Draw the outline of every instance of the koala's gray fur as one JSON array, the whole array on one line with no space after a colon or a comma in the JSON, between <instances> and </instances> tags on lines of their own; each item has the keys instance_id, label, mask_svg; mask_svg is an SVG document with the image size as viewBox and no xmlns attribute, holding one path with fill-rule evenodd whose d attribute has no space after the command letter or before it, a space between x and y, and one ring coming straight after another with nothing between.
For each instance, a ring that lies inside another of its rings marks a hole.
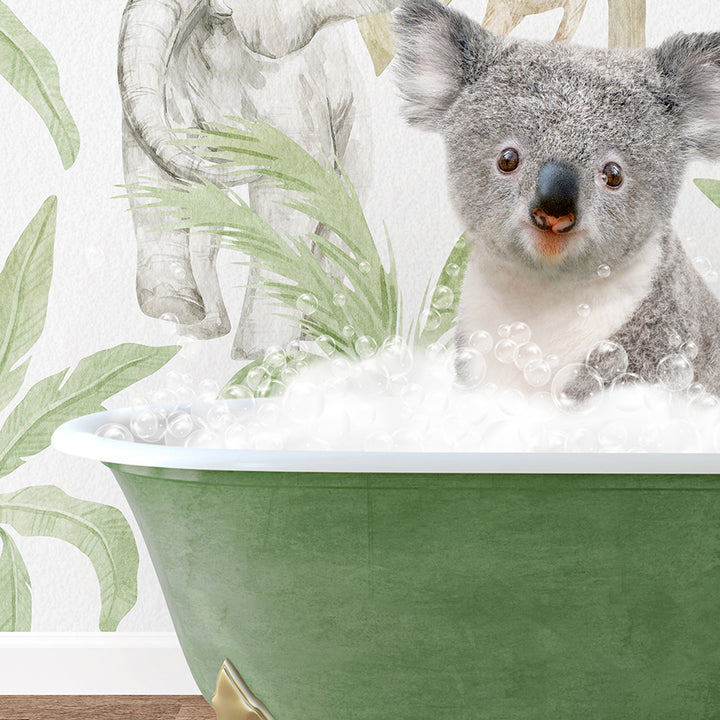
<instances>
[{"instance_id":1,"label":"koala's gray fur","mask_svg":"<svg viewBox=\"0 0 720 720\"><path fill-rule=\"evenodd\" d=\"M522 294L528 286L527 307L554 290L571 295L584 285L596 288L598 266L608 264L613 274L599 297L608 297L607 289L630 267L640 277L639 263L648 256L643 296L629 304L621 317L594 307L602 321L587 340L613 339L627 349L630 372L655 382L658 362L666 355L679 352L675 338L696 343L695 379L711 392L720 393L720 304L695 270L671 227L671 218L688 160L699 157L720 159L720 33L676 34L656 49L621 51L546 44L493 36L475 22L435 0L405 0L394 20L399 50L396 66L408 122L441 133L445 140L451 195L472 243L472 256L461 301L456 341L461 345L476 328L476 312L468 297L492 277L475 270L495 267L516 279L515 292ZM533 225L532 216L540 170L551 163L569 168L578 182L571 228L557 257L537 250L547 228ZM510 175L498 171L498 153L507 147L519 148L520 164ZM608 162L617 162L624 173L621 187L611 188L601 179ZM569 362L583 362L588 349L579 341Z\"/></svg>"}]
</instances>

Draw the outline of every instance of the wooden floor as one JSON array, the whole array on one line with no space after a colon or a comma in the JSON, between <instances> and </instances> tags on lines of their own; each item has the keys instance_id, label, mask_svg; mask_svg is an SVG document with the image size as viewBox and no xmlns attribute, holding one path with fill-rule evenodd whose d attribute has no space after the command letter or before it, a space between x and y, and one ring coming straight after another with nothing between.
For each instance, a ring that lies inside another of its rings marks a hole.
<instances>
[{"instance_id":1,"label":"wooden floor","mask_svg":"<svg viewBox=\"0 0 720 720\"><path fill-rule=\"evenodd\" d=\"M215 720L216 716L212 706L206 702L202 696L126 696L0 696L0 720Z\"/></svg>"}]
</instances>

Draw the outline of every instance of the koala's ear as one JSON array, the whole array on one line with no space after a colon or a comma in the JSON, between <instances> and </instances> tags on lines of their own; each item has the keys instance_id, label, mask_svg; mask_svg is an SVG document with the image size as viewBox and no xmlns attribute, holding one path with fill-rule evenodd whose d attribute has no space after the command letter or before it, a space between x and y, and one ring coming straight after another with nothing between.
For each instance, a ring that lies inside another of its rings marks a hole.
<instances>
[{"instance_id":1,"label":"koala's ear","mask_svg":"<svg viewBox=\"0 0 720 720\"><path fill-rule=\"evenodd\" d=\"M429 129L439 129L443 115L452 104L464 86L475 82L488 62L493 49L501 45L501 40L461 13L449 9L436 0L405 0L395 15L393 28L398 47L395 69L397 84L405 100L405 116L410 123L421 125Z\"/></svg>"},{"instance_id":2,"label":"koala's ear","mask_svg":"<svg viewBox=\"0 0 720 720\"><path fill-rule=\"evenodd\" d=\"M699 156L715 160L720 159L720 32L687 34L679 33L671 37L655 50L657 64L667 83L667 94L664 99L671 112L677 116L683 138L690 150Z\"/></svg>"}]
</instances>

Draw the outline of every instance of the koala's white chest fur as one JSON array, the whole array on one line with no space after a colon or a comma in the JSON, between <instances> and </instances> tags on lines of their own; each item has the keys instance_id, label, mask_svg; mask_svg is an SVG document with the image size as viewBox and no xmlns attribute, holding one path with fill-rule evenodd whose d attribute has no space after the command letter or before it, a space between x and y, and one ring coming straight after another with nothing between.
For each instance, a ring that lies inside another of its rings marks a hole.
<instances>
[{"instance_id":1,"label":"koala's white chest fur","mask_svg":"<svg viewBox=\"0 0 720 720\"><path fill-rule=\"evenodd\" d=\"M488 330L497 339L497 329L500 325L520 321L526 323L532 331L532 341L539 345L544 355L557 354L561 365L584 361L588 352L596 343L613 335L632 315L649 292L661 254L659 243L651 242L624 268L611 272L610 277L574 282L532 278L526 272L506 263L491 262L479 252L473 252L467 269L459 311L458 330L466 336L479 329ZM514 385L528 391L521 372L513 365L505 365L490 361L488 365L488 380L504 385ZM589 306L589 314L577 312L580 305Z\"/></svg>"}]
</instances>

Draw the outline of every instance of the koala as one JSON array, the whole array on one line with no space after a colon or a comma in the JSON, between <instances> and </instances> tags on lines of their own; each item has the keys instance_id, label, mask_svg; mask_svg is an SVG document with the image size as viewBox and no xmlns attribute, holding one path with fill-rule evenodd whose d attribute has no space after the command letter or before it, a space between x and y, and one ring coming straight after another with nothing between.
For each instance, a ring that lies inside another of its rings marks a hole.
<instances>
[{"instance_id":1,"label":"koala","mask_svg":"<svg viewBox=\"0 0 720 720\"><path fill-rule=\"evenodd\" d=\"M683 353L691 360L695 379L709 392L720 394L720 304L691 263L670 223L688 161L695 158L720 159L720 33L675 34L653 50L610 50L542 43L496 36L472 20L434 0L405 0L393 20L398 47L396 74L408 122L444 137L451 199L465 227L472 248L459 305L456 344L462 348L476 329L494 331L500 324L523 320L544 353L557 355L560 364L583 363L595 344L608 339L624 347L628 357L627 372L648 382L658 382L658 363L668 355ZM523 378L515 365L498 366L501 380L512 383ZM603 374L605 385L614 378Z\"/></svg>"}]
</instances>

